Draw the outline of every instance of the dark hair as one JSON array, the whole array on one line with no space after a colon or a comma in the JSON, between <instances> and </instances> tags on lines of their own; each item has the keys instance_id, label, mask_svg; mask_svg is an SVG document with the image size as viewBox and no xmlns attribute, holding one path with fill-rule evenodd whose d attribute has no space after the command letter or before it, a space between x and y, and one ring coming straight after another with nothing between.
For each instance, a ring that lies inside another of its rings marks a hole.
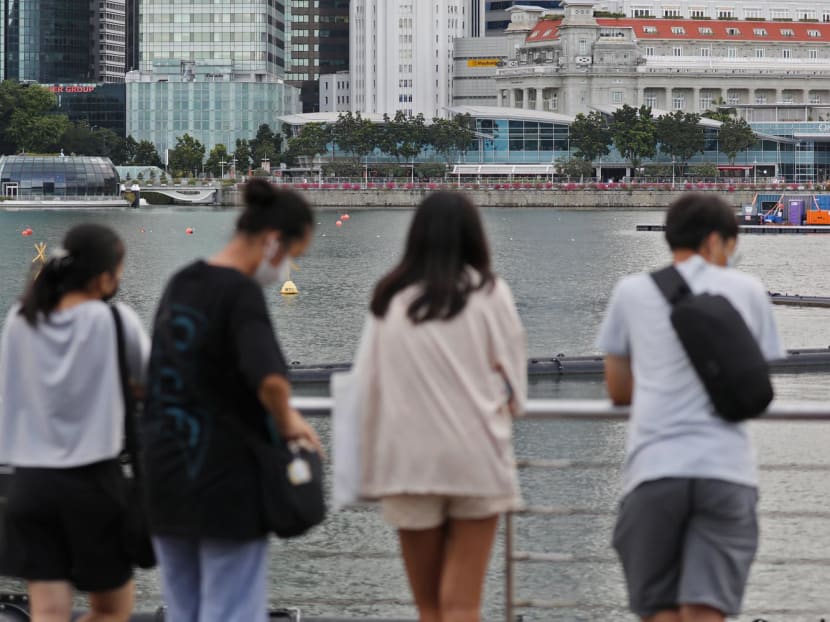
<instances>
[{"instance_id":1,"label":"dark hair","mask_svg":"<svg viewBox=\"0 0 830 622\"><path fill-rule=\"evenodd\" d=\"M384 318L395 295L412 285L420 285L424 288L408 308L408 316L415 324L437 319L449 320L463 310L471 293L494 283L495 278L491 268L489 248L478 211L468 198L459 193L440 192L428 196L418 207L409 231L404 256L400 263L377 284L371 304L371 312L378 317ZM481 280L470 274L469 268L476 269Z\"/></svg>"},{"instance_id":2,"label":"dark hair","mask_svg":"<svg viewBox=\"0 0 830 622\"><path fill-rule=\"evenodd\" d=\"M71 229L63 239L63 252L56 253L45 262L40 271L28 287L21 300L21 314L31 326L36 326L40 312L47 317L57 306L66 293L85 290L93 279L105 273L114 273L125 257L125 247L122 241L112 229L98 224L82 224Z\"/></svg>"},{"instance_id":3,"label":"dark hair","mask_svg":"<svg viewBox=\"0 0 830 622\"><path fill-rule=\"evenodd\" d=\"M687 249L697 251L709 235L717 232L724 240L737 238L739 229L735 209L717 195L700 193L689 193L683 195L671 205L666 218L666 229L665 236L671 250Z\"/></svg>"},{"instance_id":4,"label":"dark hair","mask_svg":"<svg viewBox=\"0 0 830 622\"><path fill-rule=\"evenodd\" d=\"M237 233L256 234L271 230L280 231L285 242L303 238L313 223L313 214L310 206L306 200L296 192L278 189L268 182L260 179L252 179L246 183L244 194L245 208L237 223Z\"/></svg>"}]
</instances>

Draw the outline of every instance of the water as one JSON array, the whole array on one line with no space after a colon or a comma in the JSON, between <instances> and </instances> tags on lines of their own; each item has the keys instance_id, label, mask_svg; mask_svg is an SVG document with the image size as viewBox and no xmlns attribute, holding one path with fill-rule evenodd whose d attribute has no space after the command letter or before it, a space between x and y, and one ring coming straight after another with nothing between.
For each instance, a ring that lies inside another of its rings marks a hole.
<instances>
[{"instance_id":1,"label":"water","mask_svg":"<svg viewBox=\"0 0 830 622\"><path fill-rule=\"evenodd\" d=\"M484 212L497 270L510 282L528 332L531 356L576 355L594 352L593 341L613 284L624 274L657 266L669 259L660 233L636 233L635 224L661 222L663 213L619 211L578 212L512 209ZM338 231L335 212L319 212L315 244L294 277L302 294L292 300L269 290L268 298L283 346L291 361L310 363L350 361L374 281L398 258L412 212L405 211L355 211L350 221ZM236 213L232 211L145 210L125 212L0 212L0 309L4 313L21 291L34 253L33 242L45 241L53 249L69 226L89 218L116 227L128 244L128 257L121 299L135 307L149 327L165 279L181 264L214 252L228 239ZM274 542L271 597L274 604L302 606L308 614L413 615L393 535L372 510L334 515L323 528L297 542ZM830 271L826 270L827 241L821 236L747 236L741 240L741 268L762 278L770 290L808 295L830 295ZM617 423L518 423L516 433L517 455L530 458L584 458L619 463L623 453L624 425ZM521 597L620 604L614 619L626 619L624 593L617 563L525 566L519 572ZM754 614L789 608L830 610L830 597L822 587L830 577L826 566L757 565L754 570L746 607ZM563 504L612 510L617 499L617 473L608 471L526 472L522 474L525 499L534 504ZM517 521L518 547L524 550L571 552L608 557L611 519L528 518ZM823 464L830 431L826 424L753 424L762 462ZM764 473L761 509L818 510L830 491L830 480L821 472ZM830 536L820 520L764 520L761 557L820 556L830 549ZM776 308L778 323L787 348L827 346L830 310ZM830 390L822 373L776 377L779 396L784 399L830 400ZM533 397L599 398L604 394L599 380L545 381L531 385ZM500 619L502 551L498 547L487 586L487 619ZM141 575L139 601L146 609L161 601L154 573ZM596 616L572 611L550 613L530 611L525 620L591 620ZM327 442L330 436L327 419L315 421ZM30 225L35 236L22 238L20 231ZM196 235L186 236L185 228L193 226Z\"/></svg>"}]
</instances>

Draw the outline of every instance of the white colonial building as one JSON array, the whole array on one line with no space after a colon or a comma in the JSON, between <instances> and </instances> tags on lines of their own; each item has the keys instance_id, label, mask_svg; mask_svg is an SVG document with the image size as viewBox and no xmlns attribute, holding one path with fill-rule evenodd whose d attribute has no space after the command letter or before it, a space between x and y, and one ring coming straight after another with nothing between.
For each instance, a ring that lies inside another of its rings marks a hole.
<instances>
[{"instance_id":1,"label":"white colonial building","mask_svg":"<svg viewBox=\"0 0 830 622\"><path fill-rule=\"evenodd\" d=\"M813 0L760 0L729 2L721 0L598 0L596 4L597 10L620 13L630 17L656 17L660 18L766 20L770 21L795 20L830 22L830 3Z\"/></svg>"},{"instance_id":2,"label":"white colonial building","mask_svg":"<svg viewBox=\"0 0 830 622\"><path fill-rule=\"evenodd\" d=\"M594 0L564 0L565 19L546 18L539 21L510 61L496 71L497 105L573 115L600 107L644 104L656 109L704 112L720 105L830 104L830 24L805 22L755 22L724 20L594 18Z\"/></svg>"},{"instance_id":3,"label":"white colonial building","mask_svg":"<svg viewBox=\"0 0 830 622\"><path fill-rule=\"evenodd\" d=\"M453 69L453 52L455 39L468 35L470 0L352 0L350 10L350 50L351 108L352 112L388 114L392 115L400 110L412 115L423 114L428 118L445 115L451 100Z\"/></svg>"}]
</instances>

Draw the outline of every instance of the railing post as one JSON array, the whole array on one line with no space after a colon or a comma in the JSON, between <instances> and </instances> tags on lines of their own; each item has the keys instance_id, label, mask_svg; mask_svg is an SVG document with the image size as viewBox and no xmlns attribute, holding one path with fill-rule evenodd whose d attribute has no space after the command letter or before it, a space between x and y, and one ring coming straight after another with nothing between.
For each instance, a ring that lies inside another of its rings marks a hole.
<instances>
[{"instance_id":1,"label":"railing post","mask_svg":"<svg viewBox=\"0 0 830 622\"><path fill-rule=\"evenodd\" d=\"M514 617L514 577L513 550L514 546L513 537L513 516L510 511L505 514L504 531L504 569L505 583L504 587L505 595L505 618L506 622L515 622Z\"/></svg>"}]
</instances>

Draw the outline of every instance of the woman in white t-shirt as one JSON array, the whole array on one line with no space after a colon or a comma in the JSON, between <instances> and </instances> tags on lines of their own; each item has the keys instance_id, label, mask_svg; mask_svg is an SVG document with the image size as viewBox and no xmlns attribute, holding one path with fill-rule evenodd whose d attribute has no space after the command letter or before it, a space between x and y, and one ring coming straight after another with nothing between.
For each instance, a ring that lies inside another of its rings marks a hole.
<instances>
[{"instance_id":1,"label":"woman in white t-shirt","mask_svg":"<svg viewBox=\"0 0 830 622\"><path fill-rule=\"evenodd\" d=\"M15 467L9 489L2 559L4 573L27 580L33 620L71 620L73 588L89 593L90 613L84 620L129 620L134 598L131 563L124 549L123 533L126 514L126 489L118 458L124 441L124 402L119 371L115 320L107 301L115 295L122 274L125 246L116 234L105 226L87 224L74 227L64 238L63 248L47 261L18 304L12 308L6 320L0 345L0 462ZM123 326L127 364L133 384L142 384L150 343L134 311L118 304Z\"/></svg>"},{"instance_id":2,"label":"woman in white t-shirt","mask_svg":"<svg viewBox=\"0 0 830 622\"><path fill-rule=\"evenodd\" d=\"M526 337L508 285L491 271L488 245L476 207L462 194L436 193L425 199L415 214L402 261L377 284L371 307L373 317L356 365L365 407L362 444L363 450L361 493L365 498L381 498L385 520L398 529L405 564L422 622L477 622L480 618L481 594L499 514L519 508L520 496L512 443L512 419L523 411L527 387Z\"/></svg>"}]
</instances>

